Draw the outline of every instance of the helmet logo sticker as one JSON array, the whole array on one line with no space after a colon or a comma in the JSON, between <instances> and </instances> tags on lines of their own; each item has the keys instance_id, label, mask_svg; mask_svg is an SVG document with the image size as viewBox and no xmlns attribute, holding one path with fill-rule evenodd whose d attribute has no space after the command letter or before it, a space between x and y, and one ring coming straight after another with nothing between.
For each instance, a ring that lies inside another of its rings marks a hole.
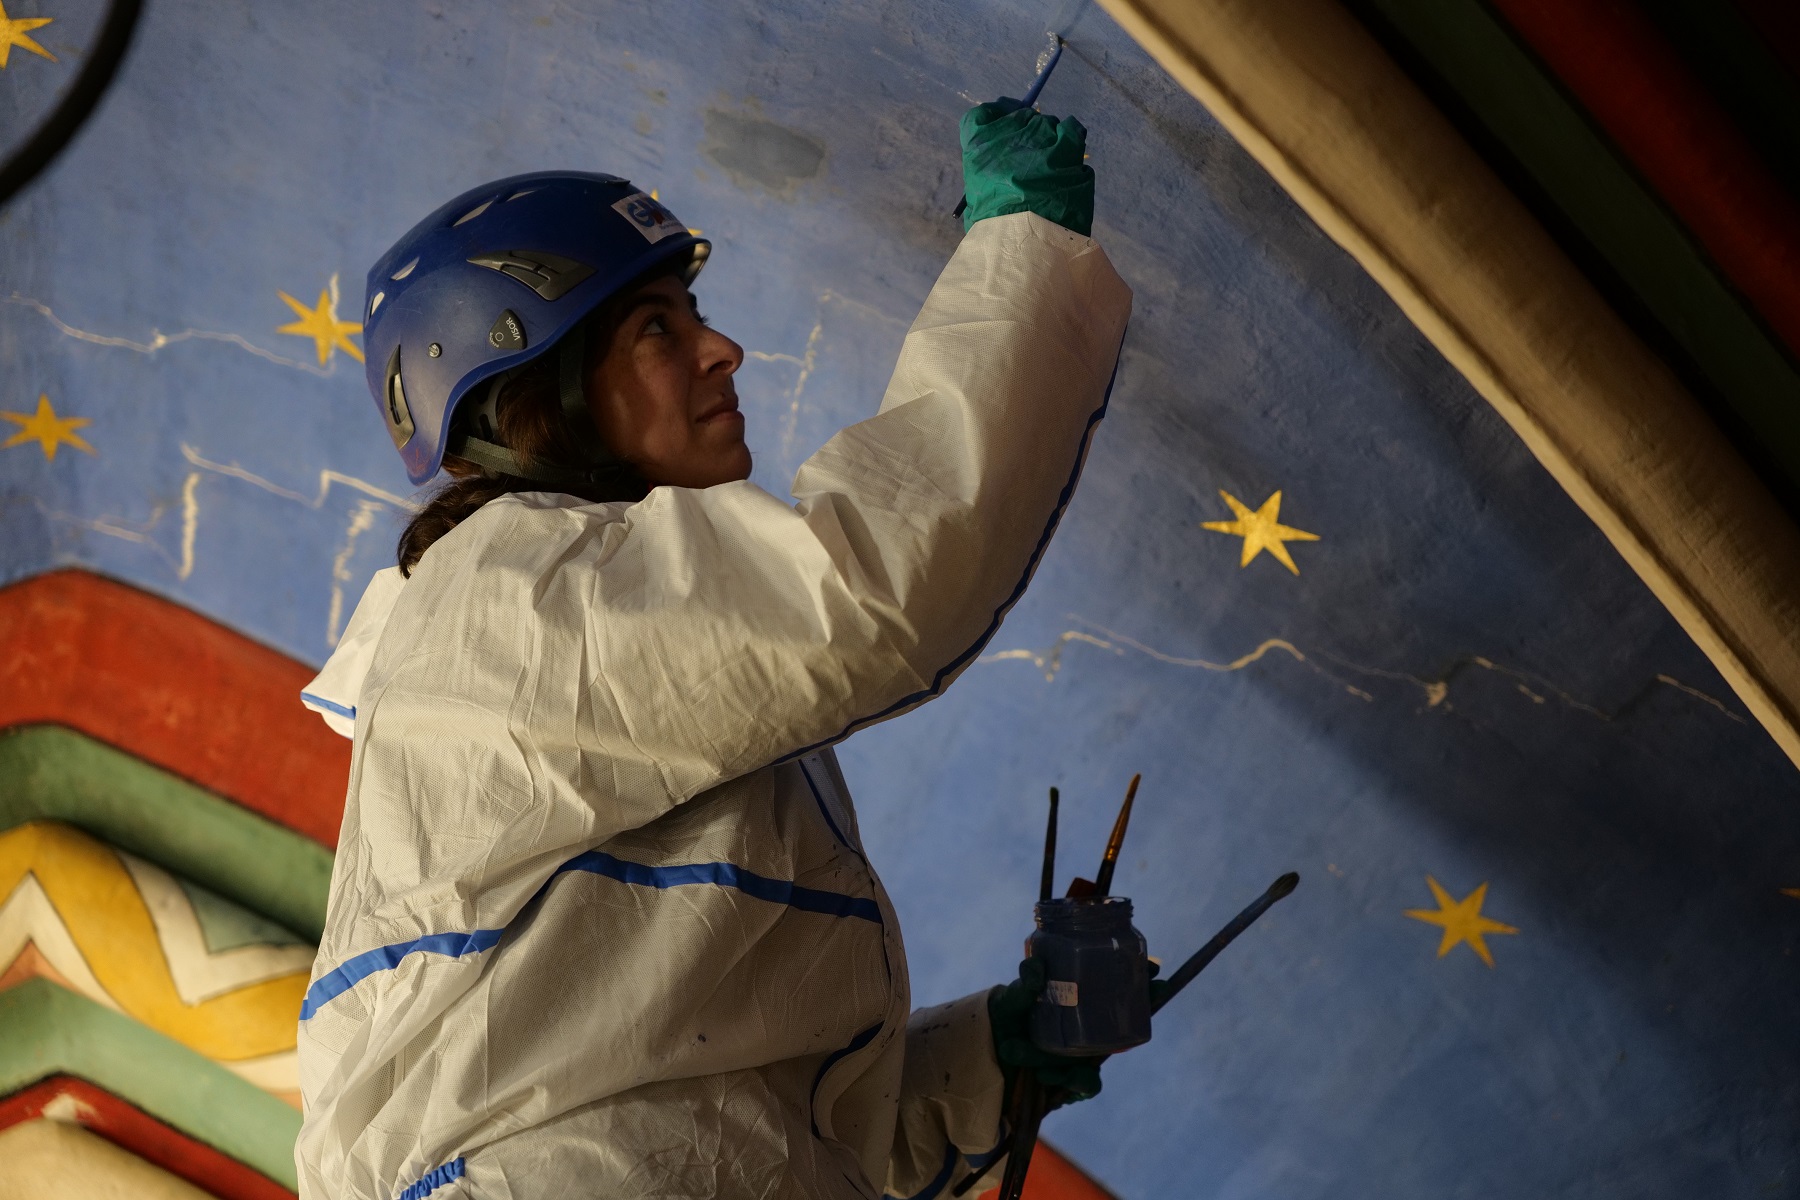
<instances>
[{"instance_id":1,"label":"helmet logo sticker","mask_svg":"<svg viewBox=\"0 0 1800 1200\"><path fill-rule=\"evenodd\" d=\"M490 268L516 279L530 287L547 301L555 301L594 273L593 268L568 258L542 251L512 250L471 256L466 260L473 264Z\"/></svg>"},{"instance_id":2,"label":"helmet logo sticker","mask_svg":"<svg viewBox=\"0 0 1800 1200\"><path fill-rule=\"evenodd\" d=\"M391 437L397 449L402 449L414 434L414 424L406 399L400 371L400 349L397 345L390 355L385 372L386 384L384 392L383 414Z\"/></svg>"},{"instance_id":3,"label":"helmet logo sticker","mask_svg":"<svg viewBox=\"0 0 1800 1200\"><path fill-rule=\"evenodd\" d=\"M515 313L509 309L502 312L490 330L488 337L489 342L495 349L510 352L524 349L526 344L525 334L521 324Z\"/></svg>"},{"instance_id":4,"label":"helmet logo sticker","mask_svg":"<svg viewBox=\"0 0 1800 1200\"><path fill-rule=\"evenodd\" d=\"M654 244L667 237L687 233L686 227L659 201L644 193L638 192L615 203L611 207L625 217L650 242Z\"/></svg>"}]
</instances>

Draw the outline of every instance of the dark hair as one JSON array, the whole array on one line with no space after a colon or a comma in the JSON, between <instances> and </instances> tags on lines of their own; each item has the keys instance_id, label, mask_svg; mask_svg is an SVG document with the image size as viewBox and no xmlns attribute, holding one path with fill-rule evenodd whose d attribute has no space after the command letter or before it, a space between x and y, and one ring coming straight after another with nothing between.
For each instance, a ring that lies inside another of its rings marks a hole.
<instances>
[{"instance_id":1,"label":"dark hair","mask_svg":"<svg viewBox=\"0 0 1800 1200\"><path fill-rule=\"evenodd\" d=\"M636 501L648 494L649 486L636 471L622 472L595 486L570 488L494 472L460 456L446 452L442 466L449 478L431 495L402 531L397 546L398 566L407 577L429 548L484 504L503 495L518 492L560 491L593 502ZM551 465L578 469L584 464L580 445L562 416L558 366L560 356L552 345L502 384L495 408L497 440L530 465ZM633 294L667 275L680 275L687 264L679 260L657 268L616 293L587 319L584 379L608 350Z\"/></svg>"}]
</instances>

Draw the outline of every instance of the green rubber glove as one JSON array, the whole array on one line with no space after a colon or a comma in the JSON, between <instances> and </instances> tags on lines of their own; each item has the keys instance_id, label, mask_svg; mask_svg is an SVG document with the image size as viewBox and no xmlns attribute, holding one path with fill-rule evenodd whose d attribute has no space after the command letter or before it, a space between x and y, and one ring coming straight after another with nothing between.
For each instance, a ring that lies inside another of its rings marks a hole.
<instances>
[{"instance_id":1,"label":"green rubber glove","mask_svg":"<svg viewBox=\"0 0 1800 1200\"><path fill-rule=\"evenodd\" d=\"M1086 130L1078 120L1043 115L1013 99L1005 98L971 108L960 121L967 206L963 214L965 231L984 218L1030 211L1083 236L1091 235L1094 205L1094 172L1084 161Z\"/></svg>"},{"instance_id":2,"label":"green rubber glove","mask_svg":"<svg viewBox=\"0 0 1800 1200\"><path fill-rule=\"evenodd\" d=\"M1021 961L1019 978L1010 984L993 988L988 995L988 1008L996 1055L1008 1075L1003 1111L1009 1111L1014 1082L1022 1070L1031 1070L1049 1090L1050 1110L1098 1095L1101 1090L1100 1065L1104 1058L1056 1055L1039 1049L1031 1040L1029 1030L1030 1012L1045 989L1046 973L1041 959L1027 958Z\"/></svg>"}]
</instances>

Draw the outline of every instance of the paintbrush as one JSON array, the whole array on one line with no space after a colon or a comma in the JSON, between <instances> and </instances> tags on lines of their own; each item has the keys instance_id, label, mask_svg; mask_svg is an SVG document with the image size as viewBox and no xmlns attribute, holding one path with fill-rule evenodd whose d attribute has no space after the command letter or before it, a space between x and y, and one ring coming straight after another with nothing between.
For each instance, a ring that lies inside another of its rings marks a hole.
<instances>
[{"instance_id":1,"label":"paintbrush","mask_svg":"<svg viewBox=\"0 0 1800 1200\"><path fill-rule=\"evenodd\" d=\"M1134 774L1111 833L1094 886L1096 895L1102 897L1109 896L1117 862L1129 824L1134 802L1141 780L1141 774Z\"/></svg>"},{"instance_id":2,"label":"paintbrush","mask_svg":"<svg viewBox=\"0 0 1800 1200\"><path fill-rule=\"evenodd\" d=\"M1030 108L1035 104L1063 52L1064 41L1060 34L1049 32L1050 45L1039 57L1034 78L1021 101L1022 108ZM952 215L959 218L965 210L968 202L966 195L961 198Z\"/></svg>"},{"instance_id":3,"label":"paintbrush","mask_svg":"<svg viewBox=\"0 0 1800 1200\"><path fill-rule=\"evenodd\" d=\"M1067 894L1069 898L1082 899L1109 895L1118 857L1127 831L1135 798L1141 779L1141 773L1133 776L1105 849L1096 881L1078 877L1072 881Z\"/></svg>"}]
</instances>

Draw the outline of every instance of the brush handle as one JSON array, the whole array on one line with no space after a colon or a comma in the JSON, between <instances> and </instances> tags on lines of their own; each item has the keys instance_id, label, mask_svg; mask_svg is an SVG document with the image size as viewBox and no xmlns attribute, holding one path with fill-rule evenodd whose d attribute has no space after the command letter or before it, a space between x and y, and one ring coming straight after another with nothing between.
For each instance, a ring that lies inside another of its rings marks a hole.
<instances>
[{"instance_id":1,"label":"brush handle","mask_svg":"<svg viewBox=\"0 0 1800 1200\"><path fill-rule=\"evenodd\" d=\"M1299 880L1298 873L1289 872L1276 880L1265 892L1242 911L1198 951L1183 963L1167 981L1167 986L1152 1007L1152 1013L1156 1012L1177 994L1227 946L1275 903L1293 892Z\"/></svg>"},{"instance_id":2,"label":"brush handle","mask_svg":"<svg viewBox=\"0 0 1800 1200\"><path fill-rule=\"evenodd\" d=\"M1060 35L1051 35L1056 37L1056 44L1049 58L1033 80L1021 102L1023 107L1031 108L1036 102L1062 54L1064 43ZM961 217L968 205L966 194L952 212L953 217Z\"/></svg>"},{"instance_id":3,"label":"brush handle","mask_svg":"<svg viewBox=\"0 0 1800 1200\"><path fill-rule=\"evenodd\" d=\"M1037 1143L1039 1127L1048 1107L1047 1091L1029 1070L1022 1070L1019 1085L1022 1095L1019 1105L1019 1120L1013 1131L1007 1164L1000 1187L999 1200L1021 1200L1031 1159Z\"/></svg>"},{"instance_id":4,"label":"brush handle","mask_svg":"<svg viewBox=\"0 0 1800 1200\"><path fill-rule=\"evenodd\" d=\"M1064 44L1063 39L1057 35L1054 49L1043 67L1037 74L1021 101L1022 105L1028 108L1034 105L1061 56Z\"/></svg>"}]
</instances>

